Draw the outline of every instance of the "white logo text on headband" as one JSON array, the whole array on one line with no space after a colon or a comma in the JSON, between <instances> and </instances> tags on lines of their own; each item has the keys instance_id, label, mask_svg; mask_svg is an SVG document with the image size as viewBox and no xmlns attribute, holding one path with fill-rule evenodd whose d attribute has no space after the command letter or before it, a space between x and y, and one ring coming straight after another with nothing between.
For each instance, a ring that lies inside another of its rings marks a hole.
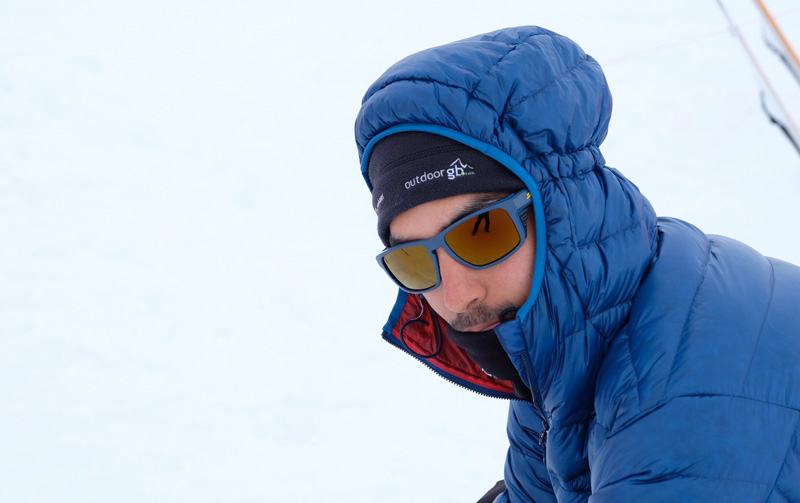
<instances>
[{"instance_id":1,"label":"white logo text on headband","mask_svg":"<svg viewBox=\"0 0 800 503\"><path fill-rule=\"evenodd\" d=\"M448 180L454 180L458 177L471 175L475 174L474 168L462 162L460 158L458 158L451 163L449 168L445 168L431 172L426 172L411 179L405 182L404 186L407 190L414 186L431 180L440 178L446 174Z\"/></svg>"}]
</instances>

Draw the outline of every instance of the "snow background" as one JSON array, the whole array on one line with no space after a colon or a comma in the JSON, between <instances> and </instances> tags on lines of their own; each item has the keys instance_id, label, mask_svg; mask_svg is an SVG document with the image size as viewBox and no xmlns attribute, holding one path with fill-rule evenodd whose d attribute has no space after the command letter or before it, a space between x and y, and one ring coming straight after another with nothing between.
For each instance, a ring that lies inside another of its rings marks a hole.
<instances>
[{"instance_id":1,"label":"snow background","mask_svg":"<svg viewBox=\"0 0 800 503\"><path fill-rule=\"evenodd\" d=\"M366 188L360 174L352 129L363 92L389 65L414 51L507 26L536 23L571 37L604 66L615 98L615 112L603 151L607 160L638 184L660 214L684 218L705 230L741 239L766 254L800 264L796 221L800 213L800 156L760 110L755 72L715 2L551 1L434 1L406 0L401 6L359 0L294 2L143 0L137 2L0 0L0 502L246 502L291 501L472 502L503 476L506 403L477 396L446 383L380 339L380 330L394 301L395 290L373 261L380 248ZM728 0L728 6L772 70L786 102L800 121L800 87L762 46L758 14L749 0ZM794 49L800 49L800 10L795 0L767 0Z\"/></svg>"}]
</instances>

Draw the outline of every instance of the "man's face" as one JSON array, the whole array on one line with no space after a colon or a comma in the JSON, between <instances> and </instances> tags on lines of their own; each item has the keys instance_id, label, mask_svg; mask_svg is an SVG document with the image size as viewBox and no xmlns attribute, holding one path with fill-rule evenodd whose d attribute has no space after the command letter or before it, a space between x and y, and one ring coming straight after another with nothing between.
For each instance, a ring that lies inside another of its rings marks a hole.
<instances>
[{"instance_id":1,"label":"man's face","mask_svg":"<svg viewBox=\"0 0 800 503\"><path fill-rule=\"evenodd\" d=\"M456 330L477 332L491 329L499 323L501 313L510 308L519 308L526 301L530 291L534 267L535 249L535 234L533 230L533 218L528 218L527 240L512 256L501 262L485 269L473 269L455 260L442 249L436 251L442 280L439 287L424 294L431 307ZM390 222L391 244L433 237L464 214L465 209L484 206L503 197L493 194L464 194L424 203L398 215Z\"/></svg>"}]
</instances>

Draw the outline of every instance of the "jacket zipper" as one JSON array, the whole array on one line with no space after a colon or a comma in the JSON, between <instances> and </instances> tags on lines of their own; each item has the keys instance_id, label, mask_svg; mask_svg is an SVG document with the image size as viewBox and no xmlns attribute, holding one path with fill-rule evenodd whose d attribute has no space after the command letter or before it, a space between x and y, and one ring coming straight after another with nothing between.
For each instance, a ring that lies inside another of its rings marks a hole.
<instances>
[{"instance_id":1,"label":"jacket zipper","mask_svg":"<svg viewBox=\"0 0 800 503\"><path fill-rule=\"evenodd\" d=\"M534 370L527 353L523 353L523 363L528 379L528 383L530 387L533 398L533 404L542 418L542 430L539 435L538 443L542 450L542 460L545 466L547 466L546 453L546 445L550 426L543 408L543 400L535 378Z\"/></svg>"},{"instance_id":2,"label":"jacket zipper","mask_svg":"<svg viewBox=\"0 0 800 503\"><path fill-rule=\"evenodd\" d=\"M439 377L458 387L482 396L504 400L515 400L524 401L521 399L516 397L505 395L495 394L478 389L466 386L444 375L435 369L421 357L409 351L399 342L392 336L387 336L384 331L384 339L393 346L400 350L405 354L410 356L421 363L430 371Z\"/></svg>"}]
</instances>

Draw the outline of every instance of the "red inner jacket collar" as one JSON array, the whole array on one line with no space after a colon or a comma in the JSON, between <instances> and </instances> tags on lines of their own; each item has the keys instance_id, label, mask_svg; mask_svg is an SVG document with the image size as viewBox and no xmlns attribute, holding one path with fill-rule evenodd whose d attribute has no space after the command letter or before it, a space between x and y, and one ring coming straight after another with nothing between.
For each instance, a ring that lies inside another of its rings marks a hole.
<instances>
[{"instance_id":1,"label":"red inner jacket collar","mask_svg":"<svg viewBox=\"0 0 800 503\"><path fill-rule=\"evenodd\" d=\"M395 342L418 356L436 353L439 345L439 337L441 338L441 348L434 357L423 359L453 381L465 381L475 387L497 392L513 394L513 387L510 381L502 381L489 376L460 348L450 341L446 334L446 322L433 314L431 307L417 295L409 294L400 316L392 328L390 337L396 338ZM439 323L439 335L438 337L434 324Z\"/></svg>"}]
</instances>

